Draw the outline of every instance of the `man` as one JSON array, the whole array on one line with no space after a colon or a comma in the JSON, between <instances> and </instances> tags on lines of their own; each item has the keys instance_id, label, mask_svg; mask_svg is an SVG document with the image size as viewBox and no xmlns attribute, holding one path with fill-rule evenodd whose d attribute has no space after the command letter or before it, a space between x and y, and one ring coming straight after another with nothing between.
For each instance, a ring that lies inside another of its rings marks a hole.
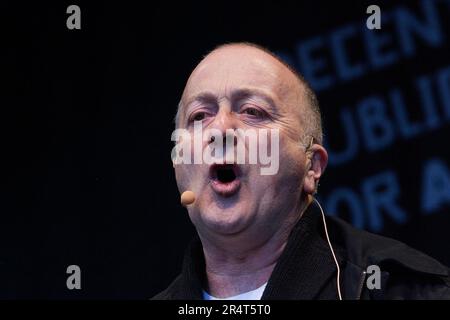
<instances>
[{"instance_id":1,"label":"man","mask_svg":"<svg viewBox=\"0 0 450 320\"><path fill-rule=\"evenodd\" d=\"M327 152L322 145L322 129L317 99L305 80L269 51L254 44L234 43L218 47L202 60L189 77L176 115L176 127L192 134L196 125L200 123L202 128L219 130L225 138L230 130L277 130L279 134L279 168L276 174L261 175L261 163L252 164L231 162L206 164L174 163L176 178L180 192L191 190L196 197L187 206L190 218L198 233L198 237L188 248L181 273L166 290L153 298L158 299L342 299L450 298L449 270L438 262L396 241L357 230L338 219L322 217L321 206L313 197L328 160ZM367 285L369 265L381 272L371 285ZM202 141L202 149L206 148L218 139L213 138Z\"/></svg>"}]
</instances>

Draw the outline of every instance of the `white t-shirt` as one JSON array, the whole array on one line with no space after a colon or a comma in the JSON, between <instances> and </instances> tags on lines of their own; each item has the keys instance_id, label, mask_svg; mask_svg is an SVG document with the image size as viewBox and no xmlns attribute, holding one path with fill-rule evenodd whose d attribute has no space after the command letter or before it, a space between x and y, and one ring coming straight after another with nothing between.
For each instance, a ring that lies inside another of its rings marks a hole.
<instances>
[{"instance_id":1,"label":"white t-shirt","mask_svg":"<svg viewBox=\"0 0 450 320\"><path fill-rule=\"evenodd\" d=\"M209 295L206 291L202 290L203 292L203 299L206 300L260 300L267 284L267 282L260 287L251 291L243 293L233 296L225 298L219 298Z\"/></svg>"}]
</instances>

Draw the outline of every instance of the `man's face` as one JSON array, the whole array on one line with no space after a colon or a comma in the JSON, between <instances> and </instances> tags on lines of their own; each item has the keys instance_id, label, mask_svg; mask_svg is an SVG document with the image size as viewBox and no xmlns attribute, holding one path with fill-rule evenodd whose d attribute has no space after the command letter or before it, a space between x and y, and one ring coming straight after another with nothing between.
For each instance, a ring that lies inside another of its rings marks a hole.
<instances>
[{"instance_id":1,"label":"man's face","mask_svg":"<svg viewBox=\"0 0 450 320\"><path fill-rule=\"evenodd\" d=\"M306 160L305 150L300 140L303 132L300 119L306 103L303 97L303 87L289 70L273 57L258 49L246 46L230 46L216 50L205 58L192 73L184 90L179 118L179 128L187 129L194 137L194 121L201 121L203 130L218 129L225 135L227 129L259 130L264 129L279 129L279 171L273 175L261 175L261 164L233 164L227 167L205 164L181 164L175 165L176 180L180 191L193 190L196 196L196 201L188 207L190 218L201 235L233 235L250 230L261 232L275 230L280 227L289 212L299 208L305 172ZM225 169L233 172L225 180L222 176ZM202 147L206 148L209 142L204 140Z\"/></svg>"}]
</instances>

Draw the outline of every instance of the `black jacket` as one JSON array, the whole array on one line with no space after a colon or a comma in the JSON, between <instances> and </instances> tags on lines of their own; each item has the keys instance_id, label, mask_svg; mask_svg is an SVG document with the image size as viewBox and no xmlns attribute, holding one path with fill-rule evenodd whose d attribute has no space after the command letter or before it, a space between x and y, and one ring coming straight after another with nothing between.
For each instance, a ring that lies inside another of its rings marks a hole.
<instances>
[{"instance_id":1,"label":"black jacket","mask_svg":"<svg viewBox=\"0 0 450 320\"><path fill-rule=\"evenodd\" d=\"M328 232L341 269L340 281L343 299L450 299L450 284L449 269L432 258L417 251L398 241L356 229L340 219L327 217ZM336 283L337 269L324 234L324 229L321 213L313 202L291 232L286 247L274 269L261 299L338 299ZM156 295L153 299L174 299L178 300L191 299L202 299L202 285L205 280L205 265L201 242L197 237L187 248L181 273L166 290ZM369 265L378 265L381 271L381 289L369 289L367 285L369 275L366 271Z\"/></svg>"}]
</instances>

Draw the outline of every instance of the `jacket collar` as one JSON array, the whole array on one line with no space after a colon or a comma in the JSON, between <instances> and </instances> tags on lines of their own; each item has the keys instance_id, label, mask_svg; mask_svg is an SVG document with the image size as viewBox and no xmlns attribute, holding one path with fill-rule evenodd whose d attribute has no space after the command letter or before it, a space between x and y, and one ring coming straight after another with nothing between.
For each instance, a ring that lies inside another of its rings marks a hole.
<instances>
[{"instance_id":1,"label":"jacket collar","mask_svg":"<svg viewBox=\"0 0 450 320\"><path fill-rule=\"evenodd\" d=\"M337 273L337 269L330 249L324 237L324 228L321 214L317 206L312 202L292 231L285 249L274 269L262 298L265 299L294 299L307 300L318 298L323 288L329 283L331 279L335 279ZM342 249L333 245L340 266L343 262L344 253ZM333 294L337 292L334 288Z\"/></svg>"}]
</instances>

